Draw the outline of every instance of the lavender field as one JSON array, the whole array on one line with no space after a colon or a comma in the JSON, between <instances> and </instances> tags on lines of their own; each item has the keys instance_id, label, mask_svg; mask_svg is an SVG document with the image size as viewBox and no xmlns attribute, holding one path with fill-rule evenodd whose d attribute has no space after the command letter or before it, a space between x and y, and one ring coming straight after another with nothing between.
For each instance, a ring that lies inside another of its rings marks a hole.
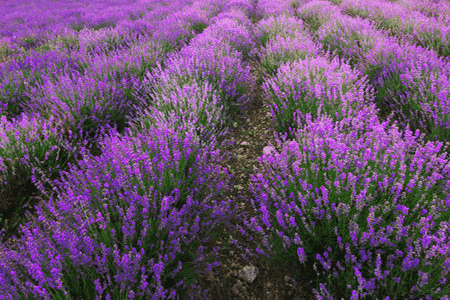
<instances>
[{"instance_id":1,"label":"lavender field","mask_svg":"<svg viewBox=\"0 0 450 300\"><path fill-rule=\"evenodd\" d=\"M450 2L446 0L40 0L32 1L4 0L0 6L0 299L15 299L336 299L366 300L450 299Z\"/></svg>"}]
</instances>

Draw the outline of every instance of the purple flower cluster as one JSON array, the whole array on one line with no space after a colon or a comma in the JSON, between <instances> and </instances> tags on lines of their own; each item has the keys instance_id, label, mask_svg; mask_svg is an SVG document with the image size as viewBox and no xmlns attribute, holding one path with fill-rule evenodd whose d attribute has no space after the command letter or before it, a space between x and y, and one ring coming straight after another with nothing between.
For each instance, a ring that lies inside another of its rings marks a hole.
<instances>
[{"instance_id":1,"label":"purple flower cluster","mask_svg":"<svg viewBox=\"0 0 450 300\"><path fill-rule=\"evenodd\" d=\"M163 88L159 85L160 91L149 95L154 100L145 112L145 118L141 117L138 123L145 128L154 127L152 126L172 128L181 132L188 131L195 132L199 140L207 143L210 142L223 134L224 124L227 115L227 111L218 95L217 90L208 82L199 83L194 80L192 83L186 83L185 85L179 86L172 82L167 82L167 86Z\"/></svg>"},{"instance_id":2,"label":"purple flower cluster","mask_svg":"<svg viewBox=\"0 0 450 300\"><path fill-rule=\"evenodd\" d=\"M3 174L0 186L2 191L9 187L7 181L14 178L10 176L18 174L20 170L24 170L30 177L34 168L44 168L50 172L56 172L59 168L63 169L69 159L68 155L74 155L74 150L82 144L69 143L68 141L62 141L61 134L54 125L56 117L50 116L48 120L40 118L39 114L29 118L26 114L21 114L20 118L9 122L5 116L1 116L0 123L0 170Z\"/></svg>"},{"instance_id":3,"label":"purple flower cluster","mask_svg":"<svg viewBox=\"0 0 450 300\"><path fill-rule=\"evenodd\" d=\"M293 125L296 114L303 118L309 113L314 119L321 112L329 115L336 120L340 120L355 113L373 102L373 88L367 84L367 80L361 73L352 69L349 65L342 63L336 58L330 61L321 57L310 57L290 63L281 64L275 76L266 80L262 86L266 97L272 101L272 116L277 125L277 131L281 133L288 132L302 124Z\"/></svg>"},{"instance_id":4,"label":"purple flower cluster","mask_svg":"<svg viewBox=\"0 0 450 300\"><path fill-rule=\"evenodd\" d=\"M417 1L408 1L403 0L396 2L410 11L418 11L427 16L432 17L439 21L443 22L449 18L450 12L450 4L444 1L427 0Z\"/></svg>"},{"instance_id":5,"label":"purple flower cluster","mask_svg":"<svg viewBox=\"0 0 450 300\"><path fill-rule=\"evenodd\" d=\"M448 232L450 198L448 191L450 187L448 159L442 153L442 143L424 143L408 130L403 134L395 126L387 127L387 122L380 124L370 109L363 109L352 116L336 122L323 114L313 121L308 114L305 126L297 131L294 140L283 140L280 152L273 151L259 158L264 171L252 177L253 183L251 187L255 198L251 201L263 214L261 222L278 236L269 236L254 218L247 225L261 233L266 241L265 247L273 260L279 255L298 258L302 264L308 261L306 269L313 266L314 258L321 268L316 274L323 279L333 273L333 284L326 285L331 294L349 295L339 287L338 282L348 283L355 282L357 286L347 285L349 291L361 295L385 295L394 290L404 297L419 291L417 286L409 287L417 283L406 278L417 278L415 269L431 264L439 267L444 271L428 286L445 285L446 279L444 266L448 264L448 247L445 237ZM388 285L375 285L375 277ZM389 278L404 278L393 283ZM382 261L375 267L375 259ZM405 255L396 249L406 250ZM404 155L412 151L414 155Z\"/></svg>"},{"instance_id":6,"label":"purple flower cluster","mask_svg":"<svg viewBox=\"0 0 450 300\"><path fill-rule=\"evenodd\" d=\"M201 34L195 37L188 46L184 47L180 52L171 54L168 59L164 62L165 68L159 65L156 71L147 74L147 78L143 82L141 95L153 106L160 93L168 97L170 91L175 91L181 87L194 84L202 85L206 82L210 83L216 92L225 108L216 105L216 100L212 100L211 105L216 106L213 112L204 119L206 123L192 124L196 126L215 129L215 125L211 122L214 115L222 115L221 111L231 109L239 105L245 105L250 97L246 88L251 84L252 77L249 66L243 62L243 53L249 53L254 44L251 40L247 29L231 19L223 18L210 26ZM165 114L173 112L175 117L180 118L187 116L180 110L166 109ZM196 118L200 118L204 111L199 111ZM214 92L210 88L208 93ZM171 118L166 120L170 123Z\"/></svg>"},{"instance_id":7,"label":"purple flower cluster","mask_svg":"<svg viewBox=\"0 0 450 300\"><path fill-rule=\"evenodd\" d=\"M64 174L65 178L61 182L55 181L59 198L51 198L46 207L58 221L48 221L56 233L51 236L29 225L25 231L26 247L17 252L9 251L4 259L28 261L23 267L34 268L33 279L20 289L21 293L30 292L36 296L49 297L47 291L32 288L45 284L66 293L75 293L79 284L78 274L83 274L90 284L81 288L78 295L100 295L106 289L110 295L119 292L136 280L140 281L134 290L137 296L153 295L174 297L175 292L168 293L161 288L165 279L178 273L181 279L187 267L175 260L177 253L187 251L199 232L210 232L218 221L229 215L235 215L224 202L212 206L200 196L214 186L207 179L212 174L217 180L227 175L226 171L212 165L219 153L213 153L210 148L200 148L189 132L180 138L174 130L154 128L133 138L114 134L102 141L103 153L99 158L82 153L84 160ZM6 268L2 268L3 287L8 280L16 281L17 277ZM199 247L195 256L194 265L205 260ZM224 182L220 179L219 186L227 188L228 182L226 176ZM214 223L206 222L208 215L213 215ZM173 273L162 272L176 266ZM39 250L46 246L45 254L39 254ZM39 206L38 214L46 216ZM108 260L115 260L115 264L111 265ZM11 295L19 290L10 290ZM180 286L184 281L176 282ZM215 199L213 193L210 199Z\"/></svg>"},{"instance_id":8,"label":"purple flower cluster","mask_svg":"<svg viewBox=\"0 0 450 300\"><path fill-rule=\"evenodd\" d=\"M282 63L286 63L304 59L308 56L314 57L322 54L321 47L310 38L306 32L299 30L294 32L286 31L280 31L279 27L269 27L265 26L267 31L262 35L260 35L260 42L266 46L257 52L260 59L263 70L269 76L274 75ZM271 24L277 23L273 22Z\"/></svg>"},{"instance_id":9,"label":"purple flower cluster","mask_svg":"<svg viewBox=\"0 0 450 300\"><path fill-rule=\"evenodd\" d=\"M189 52L192 48L209 47L215 47L210 43L216 41L220 43L220 39L227 41L234 49L242 53L244 60L248 57L249 52L256 46L250 33L250 32L245 23L240 24L238 21L230 17L222 17L220 13L216 18L215 22L205 30L205 35L200 35L194 38L191 44L185 50ZM242 17L242 13L237 13L235 14ZM230 15L229 11L226 15ZM220 19L216 19L220 17Z\"/></svg>"},{"instance_id":10,"label":"purple flower cluster","mask_svg":"<svg viewBox=\"0 0 450 300\"><path fill-rule=\"evenodd\" d=\"M325 23L331 20L333 16L340 13L342 9L339 6L333 5L330 1L314 0L305 3L298 8L296 12L296 15L307 24L312 33L315 33L320 26Z\"/></svg>"},{"instance_id":11,"label":"purple flower cluster","mask_svg":"<svg viewBox=\"0 0 450 300\"><path fill-rule=\"evenodd\" d=\"M263 19L258 22L255 27L254 34L259 41L262 46L265 46L268 41L279 35L285 37L290 37L294 38L299 35L306 36L301 32L304 31L304 25L302 21L294 17L285 15L274 17L276 16L270 16Z\"/></svg>"},{"instance_id":12,"label":"purple flower cluster","mask_svg":"<svg viewBox=\"0 0 450 300\"><path fill-rule=\"evenodd\" d=\"M283 14L292 15L294 12L293 8L291 4L291 1L279 0L258 0L258 7L261 12L262 16L275 16Z\"/></svg>"}]
</instances>

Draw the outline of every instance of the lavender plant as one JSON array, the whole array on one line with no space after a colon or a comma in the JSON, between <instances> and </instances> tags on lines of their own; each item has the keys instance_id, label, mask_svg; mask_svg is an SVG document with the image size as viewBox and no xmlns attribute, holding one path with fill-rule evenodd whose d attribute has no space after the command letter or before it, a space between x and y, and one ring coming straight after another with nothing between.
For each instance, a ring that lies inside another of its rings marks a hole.
<instances>
[{"instance_id":1,"label":"lavender plant","mask_svg":"<svg viewBox=\"0 0 450 300\"><path fill-rule=\"evenodd\" d=\"M122 32L130 38L130 40L136 41L136 45L140 42L152 40L152 36L155 29L155 25L156 21L152 20L140 19L135 21L123 20L119 21L116 27L116 29Z\"/></svg>"},{"instance_id":2,"label":"lavender plant","mask_svg":"<svg viewBox=\"0 0 450 300\"><path fill-rule=\"evenodd\" d=\"M145 77L145 73L157 66L157 63L164 64L164 61L166 54L161 43L150 41L144 42L131 46L130 49L126 49L113 52L108 56L105 56L101 54L93 56L83 61L83 70L82 74L86 73L86 70L94 74L99 81L106 76L110 80L114 82L120 82L123 80L130 80L131 78L135 78L141 82Z\"/></svg>"},{"instance_id":3,"label":"lavender plant","mask_svg":"<svg viewBox=\"0 0 450 300\"><path fill-rule=\"evenodd\" d=\"M172 14L156 23L155 30L152 36L154 40L161 42L166 53L179 50L182 46L187 44L195 35L194 27L191 27L189 22L186 21L175 15Z\"/></svg>"},{"instance_id":4,"label":"lavender plant","mask_svg":"<svg viewBox=\"0 0 450 300\"><path fill-rule=\"evenodd\" d=\"M259 41L262 47L263 47L271 40L279 36L296 38L295 37L300 34L300 32L304 31L304 26L302 21L296 18L289 16L283 15L278 16L270 16L259 21L256 25L254 31L255 38Z\"/></svg>"},{"instance_id":5,"label":"lavender plant","mask_svg":"<svg viewBox=\"0 0 450 300\"><path fill-rule=\"evenodd\" d=\"M73 29L66 28L64 32L55 37L53 40L49 41L49 47L53 50L57 50L63 52L67 54L71 54L75 53L79 51L80 47L78 36L75 31L71 30Z\"/></svg>"},{"instance_id":6,"label":"lavender plant","mask_svg":"<svg viewBox=\"0 0 450 300\"><path fill-rule=\"evenodd\" d=\"M18 220L14 219L18 214L29 199L23 199L19 188L23 179L29 179L34 175L33 168L39 168L49 177L54 178L59 170L68 170L68 163L74 161L77 157L77 148L84 144L75 143L70 134L68 140L63 139L62 132L58 131L57 125L59 124L55 117L51 116L48 120L43 120L38 114L30 118L25 114L21 114L19 118L11 122L3 115L0 120L0 170L2 174L2 178L0 186L0 225L2 229L9 230L17 226L23 220Z\"/></svg>"},{"instance_id":7,"label":"lavender plant","mask_svg":"<svg viewBox=\"0 0 450 300\"><path fill-rule=\"evenodd\" d=\"M226 11L222 12L216 16L212 18L211 19L209 23L214 24L220 20L225 19L231 19L236 21L239 25L244 27L249 30L253 29L253 24L246 13L242 10L237 7L231 7Z\"/></svg>"},{"instance_id":8,"label":"lavender plant","mask_svg":"<svg viewBox=\"0 0 450 300\"><path fill-rule=\"evenodd\" d=\"M450 140L449 132L450 104L450 98L449 79L444 75L436 70L429 72L419 69L417 65L412 65L408 71L402 74L390 78L390 82L397 78L396 86L401 84L402 92L398 97L392 98L392 101L397 118L400 120L400 124L410 124L411 128L420 130L427 133L427 140L438 140L445 143Z\"/></svg>"},{"instance_id":9,"label":"lavender plant","mask_svg":"<svg viewBox=\"0 0 450 300\"><path fill-rule=\"evenodd\" d=\"M120 17L115 13L112 14L107 12L104 9L100 14L99 11L93 11L88 12L85 16L88 21L84 24L84 28L96 31L104 29L110 29L115 27L116 23ZM102 8L97 8L97 10L99 10Z\"/></svg>"},{"instance_id":10,"label":"lavender plant","mask_svg":"<svg viewBox=\"0 0 450 300\"><path fill-rule=\"evenodd\" d=\"M0 73L0 77L2 77L0 101L3 103L4 109L1 111L7 111L11 116L16 116L25 111L25 107L31 100L34 94L40 91L45 80L51 81L57 79L62 73L71 74L76 73L79 69L79 64L82 60L80 56L74 55L70 57L62 53L55 51L50 51L44 54L38 53L33 51L30 55L25 55L16 59L12 60L4 65L4 69Z\"/></svg>"},{"instance_id":11,"label":"lavender plant","mask_svg":"<svg viewBox=\"0 0 450 300\"><path fill-rule=\"evenodd\" d=\"M109 28L105 28L101 30L92 31L92 30L86 28L81 30L78 34L77 38L80 46L80 51L84 56L88 56L97 53L102 53L106 55L111 52L118 49L128 48L134 43L123 35L119 33L116 29Z\"/></svg>"},{"instance_id":12,"label":"lavender plant","mask_svg":"<svg viewBox=\"0 0 450 300\"><path fill-rule=\"evenodd\" d=\"M323 45L323 49L327 52L335 52L338 56L346 58L352 67L357 67L360 62L365 59L365 54L369 52L373 47L374 43L377 43L380 39L385 39L392 43L392 40L387 39L386 35L375 29L373 25L370 21L359 18L352 18L348 16L343 16L338 14L331 21L324 24L317 30L316 35L318 39Z\"/></svg>"},{"instance_id":13,"label":"lavender plant","mask_svg":"<svg viewBox=\"0 0 450 300\"><path fill-rule=\"evenodd\" d=\"M264 247L256 251L267 255L273 263L301 262L303 271L314 267L317 277L317 287L314 292L318 298L356 299L360 297L404 299L410 297L426 299L445 297L450 291L445 283L448 279L448 248L447 243L450 200L448 192L450 187L448 158L442 152L442 143L424 143L418 130L414 136L408 129L402 134L396 126L387 127L387 121L380 124L377 117L367 110L360 110L356 117L345 118L339 122L334 122L328 115L322 115L314 121L308 113L306 126L298 130L295 139L279 141L283 146L281 152L272 151L259 158L261 170L253 179L251 188L255 198L251 200L255 208L257 204L263 215L260 220L252 219L248 226L258 231L265 239ZM352 125L351 131L342 131L343 127ZM413 148L414 155L408 155ZM258 224L265 223L264 229Z\"/></svg>"},{"instance_id":14,"label":"lavender plant","mask_svg":"<svg viewBox=\"0 0 450 300\"><path fill-rule=\"evenodd\" d=\"M179 291L188 285L200 270L212 271L219 263L212 257L212 253L204 254L200 245L210 239L202 233L213 232L218 223L231 225L230 216L238 216L235 208L230 210L230 202L217 204L216 197L222 189L229 188L230 175L215 163L223 159L214 147L200 148L188 132L183 138L171 129L153 128L135 137L119 136L112 132L103 141L103 153L99 158L83 154L84 160L64 174L64 180L54 182L59 196L45 203L46 207L59 222L52 221L48 224L56 229L52 237L29 224L24 231L28 245L18 251L4 251L3 255L7 259L27 262L13 269L2 268L1 292L22 297L29 295L53 299L104 296L108 299L152 298L159 299L174 299ZM42 209L38 206L38 214L42 215ZM36 270L27 275L26 270ZM45 245L48 249L41 253Z\"/></svg>"},{"instance_id":15,"label":"lavender plant","mask_svg":"<svg viewBox=\"0 0 450 300\"><path fill-rule=\"evenodd\" d=\"M326 112L336 120L339 120L353 114L373 101L373 88L367 84L367 79L359 72L353 70L348 64L342 63L335 57L331 62L324 58L307 57L305 60L301 60L290 63L282 64L273 78L266 79L263 83L262 88L266 97L271 100L271 109L272 117L276 124L276 130L280 133L287 133L291 137L290 131L295 130L294 124L297 115L304 119L308 112L312 118L317 118L317 107L321 106L322 112Z\"/></svg>"},{"instance_id":16,"label":"lavender plant","mask_svg":"<svg viewBox=\"0 0 450 300\"><path fill-rule=\"evenodd\" d=\"M217 21L206 29L201 36L196 39L193 39L191 48L197 48L204 47L206 43L214 43L214 42L222 39L228 43L232 47L238 51L242 54L244 60L248 58L250 52L256 45L253 38L248 29L244 25L240 25L238 21L230 18L224 18Z\"/></svg>"},{"instance_id":17,"label":"lavender plant","mask_svg":"<svg viewBox=\"0 0 450 300\"><path fill-rule=\"evenodd\" d=\"M258 0L258 5L261 10L261 14L264 16L275 16L284 14L288 14L290 15L292 14L290 10L291 7L289 1L279 0Z\"/></svg>"},{"instance_id":18,"label":"lavender plant","mask_svg":"<svg viewBox=\"0 0 450 300\"><path fill-rule=\"evenodd\" d=\"M197 79L201 81L206 80L212 84L218 91L218 95L222 100L224 105L230 107L230 113L234 113L238 112L237 106L242 105L251 100L248 89L252 82L250 66L242 61L242 54L234 49L229 43L224 41L220 42L216 42L217 47L211 46L206 52L204 48L190 47L186 47L179 53L175 53L168 58L165 62L166 69L162 72L156 70L152 73L152 77L156 80L170 81L178 85L182 85L192 82L193 78ZM210 41L215 41L211 38ZM159 70L163 69L158 67Z\"/></svg>"},{"instance_id":19,"label":"lavender plant","mask_svg":"<svg viewBox=\"0 0 450 300\"><path fill-rule=\"evenodd\" d=\"M131 89L135 84L135 78L127 78L116 82L106 76L101 79L93 72L88 72L83 75L72 78L69 76L61 76L57 82L46 81L39 93L35 94L27 107L31 111L38 112L44 117L56 116L66 126L75 132L80 139L87 138L90 140L95 138L105 125L124 125L127 115L132 113L131 108L133 104L129 102L130 98Z\"/></svg>"},{"instance_id":20,"label":"lavender plant","mask_svg":"<svg viewBox=\"0 0 450 300\"><path fill-rule=\"evenodd\" d=\"M180 12L173 14L174 18L176 16L183 19L195 33L198 34L202 33L205 28L209 26L211 16L211 12L201 9L197 7L192 7L191 5L186 7Z\"/></svg>"},{"instance_id":21,"label":"lavender plant","mask_svg":"<svg viewBox=\"0 0 450 300\"><path fill-rule=\"evenodd\" d=\"M0 38L0 64L6 63L7 62L13 57L16 52L14 49L12 49L7 40L8 39Z\"/></svg>"},{"instance_id":22,"label":"lavender plant","mask_svg":"<svg viewBox=\"0 0 450 300\"><path fill-rule=\"evenodd\" d=\"M430 78L430 72L439 72L444 76L448 76L448 59L440 59L434 51L424 49L388 36L379 30L374 29L372 25L365 20L343 17L321 27L318 32L319 39L326 44L325 49L336 50L339 56L350 60L350 64L368 76L369 80L377 89L376 102L380 108L389 107L395 110L402 110L401 114L409 114L409 110L414 111L421 106L419 102L428 102L427 100L411 101L405 99L417 94L416 87L406 84L407 82L401 79L401 74L420 73L426 78ZM425 120L425 115L419 116L413 118L409 115L405 119L414 119L411 128L421 128L425 131L430 131L425 127L430 127ZM348 41L356 38L357 47L351 47ZM406 100L401 100L402 104L397 103L399 98ZM364 31L360 28L365 26Z\"/></svg>"},{"instance_id":23,"label":"lavender plant","mask_svg":"<svg viewBox=\"0 0 450 300\"><path fill-rule=\"evenodd\" d=\"M248 17L252 14L254 10L253 1L249 0L230 0L232 1L227 1L227 2L221 9L222 12L237 11L239 11L243 13Z\"/></svg>"},{"instance_id":24,"label":"lavender plant","mask_svg":"<svg viewBox=\"0 0 450 300\"><path fill-rule=\"evenodd\" d=\"M221 100L217 95L217 90L213 88L209 82L202 82L193 80L193 82L182 86L172 85L163 85L159 93L151 95L151 92L145 92L153 101L151 105L144 113L140 112L139 122L132 121L130 126L138 131L142 130L134 125L138 123L145 128L149 128L153 126L161 126L161 121L166 127L181 131L193 131L199 138L202 143L209 143L224 132L224 125L227 115L227 111Z\"/></svg>"},{"instance_id":25,"label":"lavender plant","mask_svg":"<svg viewBox=\"0 0 450 300\"><path fill-rule=\"evenodd\" d=\"M307 2L300 6L297 10L297 15L303 22L307 24L311 32L314 33L324 24L327 23L336 17L340 15L341 8L327 1L317 0L312 0L314 1Z\"/></svg>"},{"instance_id":26,"label":"lavender plant","mask_svg":"<svg viewBox=\"0 0 450 300\"><path fill-rule=\"evenodd\" d=\"M321 48L306 35L302 32L298 31L295 37L278 35L274 38L269 40L265 47L258 51L258 56L260 57L261 67L265 70L266 75L271 76L275 75L279 67L284 63L293 62L299 60L305 60L307 56L317 56L322 55Z\"/></svg>"}]
</instances>

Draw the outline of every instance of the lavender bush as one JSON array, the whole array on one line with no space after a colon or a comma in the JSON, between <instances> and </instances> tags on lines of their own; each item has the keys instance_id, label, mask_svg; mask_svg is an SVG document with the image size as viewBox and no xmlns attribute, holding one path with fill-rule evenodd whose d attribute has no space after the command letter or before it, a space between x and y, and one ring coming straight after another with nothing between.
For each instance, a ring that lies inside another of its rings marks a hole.
<instances>
[{"instance_id":1,"label":"lavender bush","mask_svg":"<svg viewBox=\"0 0 450 300\"><path fill-rule=\"evenodd\" d=\"M279 0L258 0L258 6L261 10L261 14L264 16L275 16L284 14L288 14L290 15L292 14L291 9L291 5L289 1Z\"/></svg>"},{"instance_id":2,"label":"lavender bush","mask_svg":"<svg viewBox=\"0 0 450 300\"><path fill-rule=\"evenodd\" d=\"M179 16L171 14L158 22L157 21L155 31L153 34L153 39L162 43L166 53L179 50L183 46L187 44L196 34L194 28L203 28L203 26L198 27L198 25L190 25L190 23L180 18ZM193 23L196 24L203 24L201 23Z\"/></svg>"},{"instance_id":3,"label":"lavender bush","mask_svg":"<svg viewBox=\"0 0 450 300\"><path fill-rule=\"evenodd\" d=\"M224 130L224 125L228 112L222 103L222 100L218 97L217 92L209 82L204 82L193 80L193 82L182 86L170 85L167 86L168 90L162 88L159 94L149 95L154 101L148 109L143 113L139 110L140 115L138 122L132 121L130 125L133 129L142 130L136 127L137 124L147 129L156 126L162 126L176 130L180 132L189 131L193 131L203 144L207 144L223 134Z\"/></svg>"},{"instance_id":4,"label":"lavender bush","mask_svg":"<svg viewBox=\"0 0 450 300\"><path fill-rule=\"evenodd\" d=\"M367 75L369 80L377 89L376 101L380 108L389 107L397 112L396 119L402 122L399 126L406 127L406 120L410 121L410 125L413 130L418 129L431 134L427 139L435 139L445 129L447 116L446 110L446 77L450 76L448 59L442 59L432 50L427 50L421 47L393 38L374 28L370 22L357 18L342 17L324 25L317 32L320 41L324 43L324 49L337 52L339 56L350 60L352 66L362 71ZM432 117L424 113L419 113L426 106L428 111L432 102L436 103L436 111ZM419 85L414 83L415 80L423 82L425 89L419 89ZM442 133L442 141L446 142L446 133ZM349 40L355 40L353 47ZM431 129L436 126L442 127L439 129ZM435 78L440 78L438 84ZM412 99L417 96L416 100Z\"/></svg>"},{"instance_id":5,"label":"lavender bush","mask_svg":"<svg viewBox=\"0 0 450 300\"><path fill-rule=\"evenodd\" d=\"M0 172L1 176L0 191L0 226L6 230L17 225L22 220L15 220L13 217L22 207L28 199L19 198L23 194L17 191L21 180L31 178L34 168L39 168L49 177L53 178L56 173L60 170L68 170L68 162L73 162L77 156L76 154L77 148L84 144L77 144L72 140L70 134L68 140L63 139L62 134L57 127L58 123L55 117L51 116L48 121L40 118L39 114L33 117L29 117L25 114L21 114L18 119L11 122L4 116L0 117ZM10 211L14 207L14 212Z\"/></svg>"},{"instance_id":6,"label":"lavender bush","mask_svg":"<svg viewBox=\"0 0 450 300\"><path fill-rule=\"evenodd\" d=\"M278 16L270 16L259 21L255 26L254 33L255 37L260 43L263 48L268 41L273 39L278 36L289 37L295 38L300 32L304 31L304 26L302 21L296 18L289 16L283 15Z\"/></svg>"},{"instance_id":7,"label":"lavender bush","mask_svg":"<svg viewBox=\"0 0 450 300\"><path fill-rule=\"evenodd\" d=\"M115 51L106 56L101 54L93 55L92 57L84 59L81 68L82 74L89 73L94 74L95 77L100 80L106 76L112 81L119 82L123 80L130 80L131 78L135 78L140 81L144 80L145 74L157 66L157 62L163 65L167 54L163 48L164 46L159 42L155 42L150 40L132 46L128 49Z\"/></svg>"},{"instance_id":8,"label":"lavender bush","mask_svg":"<svg viewBox=\"0 0 450 300\"><path fill-rule=\"evenodd\" d=\"M118 32L117 29L111 28L105 28L101 30L95 30L95 31L85 28L80 31L77 35L78 42L80 46L79 50L85 58L86 57L92 55L94 53L102 53L106 55L110 52L118 49L129 48L133 43L130 39L126 39L126 37Z\"/></svg>"},{"instance_id":9,"label":"lavender bush","mask_svg":"<svg viewBox=\"0 0 450 300\"><path fill-rule=\"evenodd\" d=\"M190 46L182 49L181 53L173 53L165 62L166 67L163 71L160 65L152 72L149 78L156 83L152 86L156 87L160 85L158 82L170 82L180 86L191 83L194 78L202 81L206 80L214 86L218 91L218 95L222 100L224 105L230 107L230 110L235 110L237 106L244 104L251 99L248 89L252 82L251 70L249 65L242 62L242 54L234 49L227 41L208 40L216 43L210 46L206 52L204 48Z\"/></svg>"},{"instance_id":10,"label":"lavender bush","mask_svg":"<svg viewBox=\"0 0 450 300\"><path fill-rule=\"evenodd\" d=\"M297 115L304 119L308 112L313 118L317 117L317 107L321 106L322 112L326 112L336 120L340 120L355 113L373 102L373 88L367 83L367 79L359 72L354 70L348 65L336 58L329 61L325 58L319 57L308 57L304 60L300 60L290 63L282 64L273 78L265 79L262 86L265 96L270 100L272 117L276 124L276 130L280 133L287 133L291 137L290 131L295 129L294 124Z\"/></svg>"},{"instance_id":11,"label":"lavender bush","mask_svg":"<svg viewBox=\"0 0 450 300\"><path fill-rule=\"evenodd\" d=\"M402 0L397 3L407 8L411 11L413 10L418 11L430 17L433 17L438 20L443 21L447 19L450 11L450 4L444 1L426 0L418 2L410 1L404 1Z\"/></svg>"},{"instance_id":12,"label":"lavender bush","mask_svg":"<svg viewBox=\"0 0 450 300\"><path fill-rule=\"evenodd\" d=\"M318 41L323 44L323 49L326 51L335 51L340 57L344 57L349 60L350 65L354 67L365 58L365 54L370 51L375 43L380 43L379 40L383 39L390 43L398 41L394 39L390 39L380 31L375 29L371 21L362 19L358 17L354 18L347 16L336 14L332 21L325 23L317 30L316 34Z\"/></svg>"},{"instance_id":13,"label":"lavender bush","mask_svg":"<svg viewBox=\"0 0 450 300\"><path fill-rule=\"evenodd\" d=\"M249 13L246 14L245 12L237 7L232 7L228 8L228 10L223 12L212 18L211 19L209 23L214 24L220 20L227 19L231 19L235 21L241 26L245 27L247 30L251 30L253 28L253 24L251 20L249 18Z\"/></svg>"},{"instance_id":14,"label":"lavender bush","mask_svg":"<svg viewBox=\"0 0 450 300\"><path fill-rule=\"evenodd\" d=\"M271 76L275 75L280 66L284 63L293 62L299 60L305 60L307 56L313 57L322 55L323 54L320 47L314 42L303 32L298 31L295 37L278 35L274 38L269 40L265 47L258 51L258 55L260 58L261 65L266 75Z\"/></svg>"},{"instance_id":15,"label":"lavender bush","mask_svg":"<svg viewBox=\"0 0 450 300\"><path fill-rule=\"evenodd\" d=\"M8 38L3 38L0 38L0 65L8 61L18 54L11 45Z\"/></svg>"},{"instance_id":16,"label":"lavender bush","mask_svg":"<svg viewBox=\"0 0 450 300\"><path fill-rule=\"evenodd\" d=\"M127 78L117 81L110 77L104 76L100 80L98 75L93 72L87 72L83 75L73 77L67 75L60 76L58 81L54 82L46 80L42 88L34 94L29 104L26 105L29 111L40 113L45 119L55 115L69 130L73 130L80 139L85 138L93 140L105 125L124 125L126 121L126 116L133 113L131 107L134 105L130 96L132 87L137 83L135 78Z\"/></svg>"},{"instance_id":17,"label":"lavender bush","mask_svg":"<svg viewBox=\"0 0 450 300\"><path fill-rule=\"evenodd\" d=\"M308 113L306 125L298 131L294 140L277 141L283 145L279 154L274 150L260 158L260 173L252 177L253 182L251 188L255 198L252 203L256 209L255 200L263 214L260 220L252 219L248 226L260 232L265 239L264 248L256 251L267 255L273 263L308 263L302 270L316 269L317 279L316 297L330 299L357 299L368 296L380 299L391 299L419 298L426 299L447 299L449 294L448 275L448 222L450 215L450 180L448 159L442 152L442 143L423 143L418 131L413 135L412 131L399 132L396 126L387 127L388 122L378 123L378 118L369 111L363 109L354 117L348 117L337 123L324 114L314 121ZM265 224L265 230L259 225L259 221Z\"/></svg>"},{"instance_id":18,"label":"lavender bush","mask_svg":"<svg viewBox=\"0 0 450 300\"><path fill-rule=\"evenodd\" d=\"M155 30L155 21L152 21L144 19L140 19L135 21L125 20L119 21L116 27L116 29L120 31L129 36L131 40L138 42L146 40L152 40L152 35Z\"/></svg>"},{"instance_id":19,"label":"lavender bush","mask_svg":"<svg viewBox=\"0 0 450 300\"><path fill-rule=\"evenodd\" d=\"M389 87L389 91L399 91L390 98L396 114L396 119L400 121L400 126L404 128L408 124L413 129L419 129L426 134L426 140L441 141L445 143L450 140L449 124L450 118L450 97L449 78L437 70L430 71L422 69L420 65L416 64L410 64L398 74L396 69L393 68L386 74L390 75L384 84Z\"/></svg>"},{"instance_id":20,"label":"lavender bush","mask_svg":"<svg viewBox=\"0 0 450 300\"><path fill-rule=\"evenodd\" d=\"M82 59L79 55L74 55L70 57L68 55L54 51L50 51L44 54L38 53L33 51L31 54L14 59L3 65L4 68L0 71L0 78L2 78L0 93L0 100L3 107L0 107L2 113L7 112L12 116L18 115L22 112L25 112L24 106L30 102L33 95L41 89L42 85L46 79L51 81L56 79L62 74L73 74L80 70Z\"/></svg>"},{"instance_id":21,"label":"lavender bush","mask_svg":"<svg viewBox=\"0 0 450 300\"><path fill-rule=\"evenodd\" d=\"M84 297L88 298L104 296L108 299L149 299L175 299L177 292L191 282L197 271L201 269L210 271L219 264L210 254L203 254L201 244L210 240L201 233L213 232L217 224L229 224L230 216L237 216L235 209L230 210L230 202L217 204L216 197L221 190L229 188L230 175L216 163L222 159L219 152L212 147L200 148L189 133L180 138L174 130L154 128L133 138L112 133L109 137L104 136L103 153L100 157L92 157L83 152L84 160L63 174L65 179L54 182L59 198L50 198L45 206L58 221L49 222L55 233L51 236L29 224L22 230L28 244L18 251L4 251L5 260L16 261L17 267L13 269L7 266L1 269L2 295L8 294L22 297L28 294L49 299ZM39 205L38 214L45 217Z\"/></svg>"},{"instance_id":22,"label":"lavender bush","mask_svg":"<svg viewBox=\"0 0 450 300\"><path fill-rule=\"evenodd\" d=\"M227 1L227 2L221 9L222 12L235 11L240 11L242 12L248 17L254 13L254 1L250 0L229 0L231 1Z\"/></svg>"},{"instance_id":23,"label":"lavender bush","mask_svg":"<svg viewBox=\"0 0 450 300\"><path fill-rule=\"evenodd\" d=\"M314 1L307 2L301 5L296 11L298 18L308 25L311 32L314 33L324 24L330 21L340 14L341 8L327 1L313 0Z\"/></svg>"},{"instance_id":24,"label":"lavender bush","mask_svg":"<svg viewBox=\"0 0 450 300\"><path fill-rule=\"evenodd\" d=\"M249 30L243 25L242 25L236 20L229 18L224 18L214 21L216 22L204 30L202 35L193 39L191 44L186 49L188 52L192 49L202 49L207 46L211 47L218 42L223 39L223 41L227 43L242 54L244 60L248 58L250 52L256 45L254 40Z\"/></svg>"},{"instance_id":25,"label":"lavender bush","mask_svg":"<svg viewBox=\"0 0 450 300\"><path fill-rule=\"evenodd\" d=\"M78 36L77 32L69 28L65 28L61 33L53 39L48 42L48 47L49 45L50 50L57 50L64 53L71 55L72 55L79 51L80 47Z\"/></svg>"}]
</instances>

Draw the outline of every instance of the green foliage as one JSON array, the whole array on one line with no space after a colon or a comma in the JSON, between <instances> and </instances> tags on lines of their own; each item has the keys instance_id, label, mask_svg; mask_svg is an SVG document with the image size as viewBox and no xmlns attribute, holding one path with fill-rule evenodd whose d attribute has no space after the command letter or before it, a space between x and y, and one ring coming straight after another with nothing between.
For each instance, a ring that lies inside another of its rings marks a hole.
<instances>
[{"instance_id":1,"label":"green foliage","mask_svg":"<svg viewBox=\"0 0 450 300\"><path fill-rule=\"evenodd\" d=\"M79 32L84 28L85 28L86 22L79 22L81 23L70 24L70 26L74 31Z\"/></svg>"}]
</instances>

